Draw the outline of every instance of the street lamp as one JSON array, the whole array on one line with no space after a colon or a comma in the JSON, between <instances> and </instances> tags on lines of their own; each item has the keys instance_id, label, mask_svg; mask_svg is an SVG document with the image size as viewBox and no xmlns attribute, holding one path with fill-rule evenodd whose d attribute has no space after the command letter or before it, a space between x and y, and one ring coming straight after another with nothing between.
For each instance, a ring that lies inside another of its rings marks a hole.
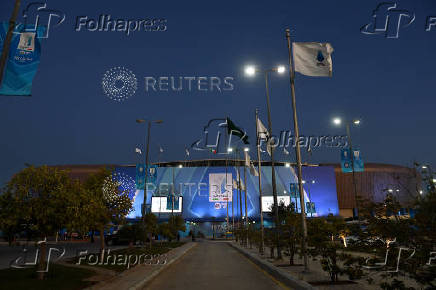
<instances>
[{"instance_id":1,"label":"street lamp","mask_svg":"<svg viewBox=\"0 0 436 290\"><path fill-rule=\"evenodd\" d=\"M232 151L233 153L233 148L229 147L228 149L227 147L227 152L231 153Z\"/></svg>"},{"instance_id":2,"label":"street lamp","mask_svg":"<svg viewBox=\"0 0 436 290\"><path fill-rule=\"evenodd\" d=\"M354 157L354 153L352 147L352 141L351 137L350 128L351 123L357 126L361 124L359 119L355 119L351 121L353 122L347 121L344 122L346 126L346 131L349 145L349 149L351 156L352 177L353 184L354 190L354 195L357 213L357 217L360 224L359 211L359 207L357 197L357 187L355 179ZM341 125L342 121L342 119L337 117L333 119L333 123L337 126Z\"/></svg>"},{"instance_id":3,"label":"street lamp","mask_svg":"<svg viewBox=\"0 0 436 290\"><path fill-rule=\"evenodd\" d=\"M152 123L159 124L163 123L163 121L161 120L154 120L142 119L138 119L135 121L139 124L144 123L148 123L148 129L146 141L146 154L145 163L146 171L145 169L144 189L144 197L143 201L142 214L143 222L145 223L146 204L147 192L147 178L149 170L148 168L149 158L149 145L150 141L151 125Z\"/></svg>"},{"instance_id":4,"label":"street lamp","mask_svg":"<svg viewBox=\"0 0 436 290\"><path fill-rule=\"evenodd\" d=\"M264 72L265 86L266 96L268 119L268 126L269 136L272 136L272 125L271 116L270 101L269 90L268 77L268 73L272 72L276 72L280 74L284 74L285 70L284 66L280 66L273 68L262 70L260 70L253 66L247 66L245 70L246 75L251 77L255 76L256 72ZM278 202L277 195L276 180L274 164L274 150L271 150L271 159L272 181L272 186L274 206L275 227L275 231L278 259L282 258L281 257L281 253L279 241L278 228L279 223L278 210Z\"/></svg>"},{"instance_id":5,"label":"street lamp","mask_svg":"<svg viewBox=\"0 0 436 290\"><path fill-rule=\"evenodd\" d=\"M247 148L246 146L244 149L244 152L248 152L249 150L248 146Z\"/></svg>"}]
</instances>

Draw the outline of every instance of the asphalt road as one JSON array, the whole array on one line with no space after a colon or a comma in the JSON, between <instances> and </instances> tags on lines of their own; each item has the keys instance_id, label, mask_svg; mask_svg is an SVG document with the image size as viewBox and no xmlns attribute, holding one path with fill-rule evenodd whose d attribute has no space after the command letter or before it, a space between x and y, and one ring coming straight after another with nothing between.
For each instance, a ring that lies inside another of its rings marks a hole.
<instances>
[{"instance_id":1,"label":"asphalt road","mask_svg":"<svg viewBox=\"0 0 436 290\"><path fill-rule=\"evenodd\" d=\"M166 269L155 278L144 289L156 290L169 289L204 290L224 289L228 290L233 289L243 290L268 289L289 289L283 288L270 276L250 261L224 242L201 241L184 256Z\"/></svg>"}]
</instances>

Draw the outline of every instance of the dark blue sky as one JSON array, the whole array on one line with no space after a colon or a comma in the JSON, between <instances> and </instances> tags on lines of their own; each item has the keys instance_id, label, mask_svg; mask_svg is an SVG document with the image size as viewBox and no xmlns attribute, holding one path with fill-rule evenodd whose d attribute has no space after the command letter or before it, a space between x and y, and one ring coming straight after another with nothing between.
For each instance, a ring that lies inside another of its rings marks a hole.
<instances>
[{"instance_id":1,"label":"dark blue sky","mask_svg":"<svg viewBox=\"0 0 436 290\"><path fill-rule=\"evenodd\" d=\"M295 41L314 41L329 42L334 46L332 78L313 78L296 75L296 89L301 135L342 135L345 129L331 126L331 118L337 115L350 118L358 117L362 119L361 127L352 130L355 146L361 148L365 161L410 165L415 160L434 164L436 160L433 150L436 139L433 126L436 120L435 77L436 26L430 33L425 31L426 16L436 15L436 4L433 0L417 1L397 1L399 8L414 12L417 20L409 27L401 29L399 39L388 39L381 35L363 35L359 28L370 22L378 1L114 1L50 1L47 7L65 12L66 20L62 25L51 29L49 39L43 40L41 63L34 81L32 97L0 97L0 182L4 183L13 173L24 167L24 163L41 164L60 164L133 163L137 161L133 148L144 145L145 126L136 124L135 119L141 116L165 120L164 124L154 127L152 137L152 160L157 161L158 143L164 148L163 160L185 159L184 148L202 136L203 127L209 119L229 116L239 125L247 129L250 136L254 135L254 109L259 108L266 124L264 83L261 75L249 80L243 74L243 66L249 63L264 67L287 63L287 49L284 28L291 27ZM233 76L235 89L227 92L144 92L144 76ZM166 18L168 30L164 32L136 32L129 36L121 32L75 32L74 28L77 16L96 18L101 14L109 14L114 18L133 19ZM103 73L115 66L124 66L134 71L138 79L139 88L135 95L122 103L114 102L104 95L101 86ZM287 76L271 75L271 88L273 129L276 134L292 127L289 81ZM337 149L323 148L314 151L312 162L339 162L340 155ZM0 5L0 20L8 21L13 5L13 0L4 1ZM204 158L201 154L191 153L191 159ZM23 7L32 1L23 1Z\"/></svg>"}]
</instances>

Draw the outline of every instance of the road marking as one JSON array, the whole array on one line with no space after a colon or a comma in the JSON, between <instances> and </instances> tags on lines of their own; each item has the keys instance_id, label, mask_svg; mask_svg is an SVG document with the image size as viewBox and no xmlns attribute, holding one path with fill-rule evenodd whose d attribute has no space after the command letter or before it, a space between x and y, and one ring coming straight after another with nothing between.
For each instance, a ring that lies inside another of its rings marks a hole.
<instances>
[{"instance_id":1,"label":"road marking","mask_svg":"<svg viewBox=\"0 0 436 290\"><path fill-rule=\"evenodd\" d=\"M276 279L249 259L241 253L238 251L234 249L236 252L244 258L250 263L258 270L263 273L263 274L269 278L280 287L283 289L286 289L291 290L291 288L290 288L281 282Z\"/></svg>"}]
</instances>

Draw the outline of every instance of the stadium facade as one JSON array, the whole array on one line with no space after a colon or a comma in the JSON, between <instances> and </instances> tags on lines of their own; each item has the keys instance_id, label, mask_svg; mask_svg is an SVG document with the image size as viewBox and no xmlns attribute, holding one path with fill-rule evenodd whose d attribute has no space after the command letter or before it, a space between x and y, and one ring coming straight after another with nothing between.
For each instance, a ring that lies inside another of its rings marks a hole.
<instances>
[{"instance_id":1,"label":"stadium facade","mask_svg":"<svg viewBox=\"0 0 436 290\"><path fill-rule=\"evenodd\" d=\"M156 177L152 182L148 181L146 209L157 215L160 220L166 220L172 214L181 214L186 221L201 223L224 222L228 216L230 220L241 218L241 210L245 216L245 202L249 220L258 221L260 217L260 204L262 204L264 218L268 220L272 200L271 163L262 161L261 187L262 197L260 200L258 176L252 175L249 168L244 167L244 160L209 159L211 160L179 161L155 163L156 169ZM405 207L411 206L414 198L420 190L420 178L414 169L401 166L369 163L365 165L365 172L357 172L353 183L352 173L342 173L339 164L304 164L303 171L305 207L309 217L325 216L329 214L351 217L355 206L355 193L365 198L375 201L381 201L389 193L395 195ZM135 207L128 217L133 219L140 217L144 194L144 190L136 188L135 183L137 176L136 165L66 165L56 167L69 170L72 177L84 180L90 174L104 167L113 169L116 174L113 176L122 178L121 184L129 191ZM294 166L281 162L275 162L278 199L286 204L293 202L301 210L300 200L293 187L297 182ZM245 187L248 199L245 201ZM176 198L172 198L173 192Z\"/></svg>"}]
</instances>

